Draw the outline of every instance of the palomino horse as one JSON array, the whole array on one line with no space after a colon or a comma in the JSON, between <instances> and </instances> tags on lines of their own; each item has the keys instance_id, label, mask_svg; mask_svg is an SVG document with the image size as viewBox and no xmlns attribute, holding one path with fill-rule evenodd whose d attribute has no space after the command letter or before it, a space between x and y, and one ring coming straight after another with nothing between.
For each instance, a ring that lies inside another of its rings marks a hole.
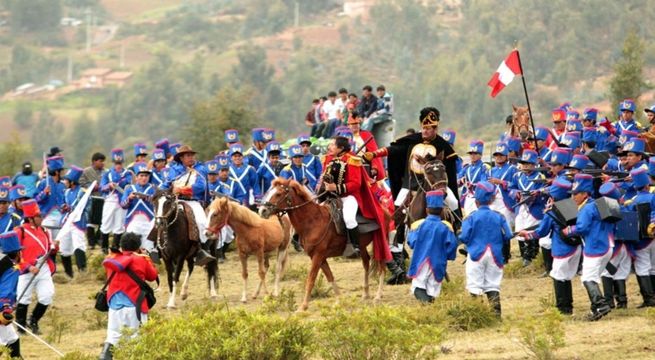
<instances>
[{"instance_id":1,"label":"palomino horse","mask_svg":"<svg viewBox=\"0 0 655 360\"><path fill-rule=\"evenodd\" d=\"M341 256L346 246L347 239L345 234L339 235L336 228L328 205L318 204L312 194L303 186L294 180L279 178L273 181L271 189L265 196L265 203L260 210L261 214L265 217L275 214L287 213L295 230L299 235L301 244L311 260L311 267L306 282L304 299L298 310L306 310L319 269L322 270L327 280L331 285L336 296L340 293L336 285L335 280L326 258ZM364 269L364 291L363 298L369 298L369 274L370 256L366 250L367 245L372 242L372 233L362 233L360 237L360 252ZM375 297L376 301L381 298L386 266L384 260L378 262L379 286ZM378 225L388 227L390 216L385 210L385 224Z\"/></svg>"},{"instance_id":2,"label":"palomino horse","mask_svg":"<svg viewBox=\"0 0 655 360\"><path fill-rule=\"evenodd\" d=\"M523 141L527 141L527 140L532 134L530 118L528 108L527 106L518 106L512 105L513 109L512 116L512 123L508 124L508 128L505 134L515 137L520 137Z\"/></svg>"},{"instance_id":3,"label":"palomino horse","mask_svg":"<svg viewBox=\"0 0 655 360\"><path fill-rule=\"evenodd\" d=\"M277 261L273 296L277 296L279 292L279 282L288 262L288 250L291 234L291 225L288 217L284 216L265 220L249 209L225 197L218 197L208 206L208 219L207 234L218 234L223 227L228 225L233 229L236 236L235 240L242 266L243 289L241 300L244 304L247 300L247 280L248 276L247 261L249 255L255 254L258 260L260 281L255 292L251 298L256 299L262 289L267 294L265 277L269 266L269 257L270 253L277 250Z\"/></svg>"},{"instance_id":4,"label":"palomino horse","mask_svg":"<svg viewBox=\"0 0 655 360\"><path fill-rule=\"evenodd\" d=\"M176 286L179 282L181 272L186 260L187 266L187 271L181 291L181 297L184 301L188 296L188 288L189 280L194 267L194 257L199 247L199 241L193 241L189 239L189 222L183 207L184 206L170 190L158 190L152 200L156 210L155 225L152 234L156 235L155 244L159 250L165 265L170 295L167 308L176 308L175 300ZM217 298L216 283L217 264L215 260L206 265L208 280L208 286L211 298ZM210 243L211 255L216 256L215 245Z\"/></svg>"}]
</instances>

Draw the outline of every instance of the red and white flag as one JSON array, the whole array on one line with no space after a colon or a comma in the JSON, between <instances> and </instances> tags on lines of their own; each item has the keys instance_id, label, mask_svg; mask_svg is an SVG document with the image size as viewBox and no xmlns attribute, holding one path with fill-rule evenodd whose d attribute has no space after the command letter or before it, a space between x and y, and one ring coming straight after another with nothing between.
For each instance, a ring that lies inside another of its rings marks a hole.
<instances>
[{"instance_id":1,"label":"red and white flag","mask_svg":"<svg viewBox=\"0 0 655 360\"><path fill-rule=\"evenodd\" d=\"M513 80L516 75L522 75L522 70L519 61L519 57L518 50L514 49L500 65L488 83L488 86L492 87L491 97L495 97L499 92Z\"/></svg>"}]
</instances>

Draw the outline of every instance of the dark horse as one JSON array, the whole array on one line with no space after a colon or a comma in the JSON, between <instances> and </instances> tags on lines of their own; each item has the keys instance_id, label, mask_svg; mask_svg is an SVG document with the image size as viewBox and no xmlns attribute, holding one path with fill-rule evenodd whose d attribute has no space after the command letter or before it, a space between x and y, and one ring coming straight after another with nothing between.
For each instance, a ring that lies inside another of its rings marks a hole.
<instances>
[{"instance_id":1,"label":"dark horse","mask_svg":"<svg viewBox=\"0 0 655 360\"><path fill-rule=\"evenodd\" d=\"M154 196L152 201L155 207L155 224L153 232L156 237L155 244L160 252L165 264L170 295L166 308L175 308L175 294L185 260L187 264L187 271L181 291L181 297L184 301L188 295L188 283L194 267L194 257L200 246L199 241L193 241L189 239L189 224L183 204L170 190L158 190ZM216 291L217 263L215 259L206 265L210 295L213 299L217 297ZM210 243L211 255L216 257L216 245Z\"/></svg>"}]
</instances>

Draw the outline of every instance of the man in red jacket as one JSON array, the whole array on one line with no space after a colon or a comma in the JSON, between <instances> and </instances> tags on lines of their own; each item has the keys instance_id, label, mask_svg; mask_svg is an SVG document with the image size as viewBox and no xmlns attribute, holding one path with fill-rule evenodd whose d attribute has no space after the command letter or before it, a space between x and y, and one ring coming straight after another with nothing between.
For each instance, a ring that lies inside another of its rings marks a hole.
<instances>
[{"instance_id":1,"label":"man in red jacket","mask_svg":"<svg viewBox=\"0 0 655 360\"><path fill-rule=\"evenodd\" d=\"M146 322L149 309L147 302L144 298L140 304L136 303L142 290L139 285L128 273L127 269L131 270L136 276L143 280L152 281L156 280L158 273L149 256L140 253L141 237L134 233L125 233L121 238L120 242L121 252L107 256L103 262L109 281L107 292L107 301L109 306L107 335L100 359L112 359L112 349L120 340L122 328L126 327L137 330L141 324ZM135 331L133 336L137 336Z\"/></svg>"},{"instance_id":2,"label":"man in red jacket","mask_svg":"<svg viewBox=\"0 0 655 360\"><path fill-rule=\"evenodd\" d=\"M354 141L357 149L352 150L360 153L355 156L360 156L366 152L374 152L378 150L378 146L371 132L359 129L363 120L361 113L354 111L353 112L347 121L348 126L352 132ZM370 174L372 179L380 180L385 178L385 174L384 165L382 159L378 157L371 160ZM364 149L362 147L366 144Z\"/></svg>"},{"instance_id":3,"label":"man in red jacket","mask_svg":"<svg viewBox=\"0 0 655 360\"><path fill-rule=\"evenodd\" d=\"M42 226L42 218L38 204L35 200L31 199L22 202L23 211L25 220L23 224L15 229L22 247L21 256L22 260L19 265L20 273L17 288L18 295L16 313L16 322L25 327L28 308L35 290L38 302L31 315L29 326L33 333L40 334L38 323L45 313L48 307L52 302L55 290L51 275L55 272L55 265L50 256L51 253L56 254L56 250L49 231Z\"/></svg>"}]
</instances>

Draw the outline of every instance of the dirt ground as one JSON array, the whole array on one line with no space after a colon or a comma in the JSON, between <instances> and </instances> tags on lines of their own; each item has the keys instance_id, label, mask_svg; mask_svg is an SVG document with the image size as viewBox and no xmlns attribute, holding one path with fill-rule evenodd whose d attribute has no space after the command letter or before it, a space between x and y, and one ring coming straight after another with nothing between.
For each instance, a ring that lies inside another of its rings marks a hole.
<instances>
[{"instance_id":1,"label":"dirt ground","mask_svg":"<svg viewBox=\"0 0 655 360\"><path fill-rule=\"evenodd\" d=\"M574 316L565 320L566 345L556 352L559 359L655 359L655 346L651 340L655 335L655 317L644 310L635 308L641 301L635 278L631 276L629 280L629 309L614 311L601 321L592 323L583 320L590 303L578 278L574 279ZM508 268L502 287L503 324L491 328L468 332L447 331L447 338L441 345L452 350L441 357L448 359L522 359L530 357L514 332L506 332L507 325L513 321L520 321L521 315L542 313L545 303L552 301L552 280L540 277L540 269L532 269L510 278ZM80 351L94 356L98 354L104 341L106 314L94 311L92 297L101 286L94 273L90 272L79 276L67 283L57 283L54 304L41 322L43 337L50 339L57 348L64 352ZM227 261L220 266L220 282L218 302L226 302L230 307L254 309L261 305L262 297L244 304L239 302L242 284L237 254L233 251L227 253ZM184 308L209 301L205 275L203 270L195 271L191 279L189 298L185 302L178 298L178 310L168 310L164 307L168 299L168 291L164 286L158 293L158 302L153 311L163 319L177 314ZM362 273L360 260L332 259L331 265L343 297L359 296L362 291ZM293 291L299 305L309 260L305 255L291 250L290 263L286 278L282 283L282 288ZM413 304L417 301L409 294L410 284L397 286L385 286L382 303L390 305ZM23 356L27 359L54 359L55 354L30 337L22 337ZM449 275L455 279L464 277L463 258L459 255L457 260L449 264ZM257 276L255 261L252 257L249 266L249 295L255 290ZM337 300L331 293L328 297L310 302L309 314L318 315L318 302L331 303ZM273 277L268 276L269 291L272 291ZM51 339L61 332L61 341ZM513 262L519 261L515 255ZM374 301L366 301L373 306Z\"/></svg>"}]
</instances>

